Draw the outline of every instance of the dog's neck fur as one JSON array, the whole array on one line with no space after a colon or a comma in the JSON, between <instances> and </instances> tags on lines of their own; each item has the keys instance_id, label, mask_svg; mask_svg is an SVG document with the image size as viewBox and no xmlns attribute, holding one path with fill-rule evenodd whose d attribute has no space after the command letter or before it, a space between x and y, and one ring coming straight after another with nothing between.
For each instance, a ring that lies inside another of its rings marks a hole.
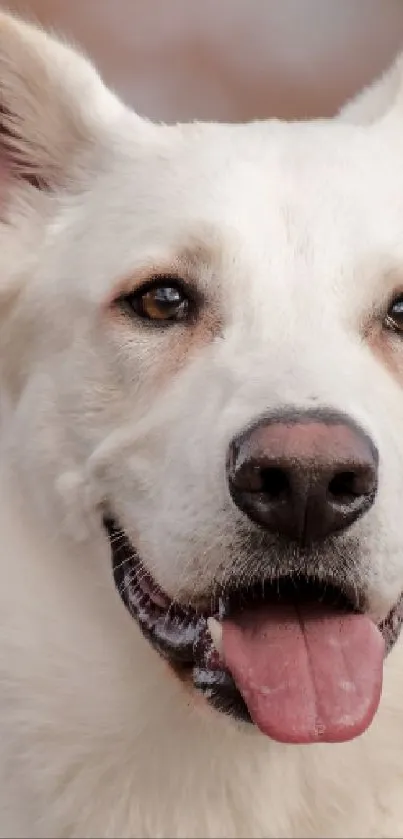
<instances>
[{"instance_id":1,"label":"dog's neck fur","mask_svg":"<svg viewBox=\"0 0 403 839\"><path fill-rule=\"evenodd\" d=\"M9 823L1 826L1 836L150 836L281 836L400 835L394 822L378 834L379 807L400 794L401 780L399 730L384 723L399 710L390 705L389 695L400 696L396 685L401 657L400 647L392 655L386 667L386 681L382 707L371 730L360 739L341 746L298 747L273 744L245 725L238 728L215 712L195 706L191 698L144 639L123 608L111 582L109 547L101 529L87 541L60 538L51 523L40 516L3 457L0 494L1 559L8 586L0 589L0 607L7 630L0 652L7 659L8 683L2 685L1 710L3 729L11 733L2 744L1 812L21 795L25 796L20 823L15 824L15 809ZM161 676L170 689L160 692ZM365 814L355 803L366 800ZM379 754L379 763L371 762L370 754ZM103 566L102 585L98 566Z\"/></svg>"}]
</instances>

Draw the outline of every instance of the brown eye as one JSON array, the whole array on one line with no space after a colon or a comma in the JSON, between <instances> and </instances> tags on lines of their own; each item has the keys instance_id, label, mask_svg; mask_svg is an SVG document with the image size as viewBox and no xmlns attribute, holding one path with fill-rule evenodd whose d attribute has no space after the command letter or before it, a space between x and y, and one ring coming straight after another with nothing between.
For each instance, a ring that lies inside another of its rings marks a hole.
<instances>
[{"instance_id":1,"label":"brown eye","mask_svg":"<svg viewBox=\"0 0 403 839\"><path fill-rule=\"evenodd\" d=\"M385 321L385 325L389 328L398 333L403 334L403 295L400 295L394 299L389 307Z\"/></svg>"},{"instance_id":2,"label":"brown eye","mask_svg":"<svg viewBox=\"0 0 403 839\"><path fill-rule=\"evenodd\" d=\"M190 305L189 299L178 283L164 281L150 284L137 290L131 294L121 298L120 303L127 312L134 314L143 319L161 323L185 321L188 317Z\"/></svg>"}]
</instances>

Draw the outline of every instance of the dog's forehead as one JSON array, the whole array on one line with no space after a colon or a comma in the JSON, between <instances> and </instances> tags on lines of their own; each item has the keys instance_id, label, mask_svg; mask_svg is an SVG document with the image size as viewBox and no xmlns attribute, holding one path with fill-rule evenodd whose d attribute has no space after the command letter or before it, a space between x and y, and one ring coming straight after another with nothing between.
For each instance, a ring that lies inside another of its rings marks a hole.
<instances>
[{"instance_id":1,"label":"dog's forehead","mask_svg":"<svg viewBox=\"0 0 403 839\"><path fill-rule=\"evenodd\" d=\"M295 203L310 214L317 207L321 212L336 202L339 206L344 196L346 206L351 203L369 209L366 194L370 191L387 192L403 179L399 170L401 151L396 132L383 131L378 127L350 126L330 120L296 123L287 123L276 121L258 122L240 125L203 124L179 126L157 129L156 142L135 147L133 155L133 189L138 197L145 192L149 199L154 198L158 209L176 215L178 210L193 216L207 211L212 217L224 211L233 222L249 214L249 209L264 210L262 222L266 222L268 214L287 203ZM174 206L172 198L181 195L181 207Z\"/></svg>"},{"instance_id":2,"label":"dog's forehead","mask_svg":"<svg viewBox=\"0 0 403 839\"><path fill-rule=\"evenodd\" d=\"M195 242L204 262L211 258L219 276L223 264L238 266L251 287L264 274L266 283L292 281L301 288L319 280L321 288L343 282L343 276L359 271L362 264L371 276L377 272L371 265L382 261L381 272L403 263L403 175L396 133L341 124L329 120L307 123L262 122L245 125L221 125L207 124L156 128L153 138L144 143L129 135L111 157L110 165L98 180L98 187L90 191L79 221L82 232L97 237L98 262L109 284L148 266L168 265L178 253L190 252Z\"/></svg>"},{"instance_id":3,"label":"dog's forehead","mask_svg":"<svg viewBox=\"0 0 403 839\"><path fill-rule=\"evenodd\" d=\"M360 230L383 232L377 203L386 202L382 212L399 213L402 208L403 167L393 157L398 145L385 131L346 125L331 120L304 123L260 122L243 125L188 125L162 131L161 142L141 153L135 164L132 187L138 200L143 219L160 217L163 224L170 220L190 226L200 220L256 233L256 238L278 234L281 227L288 227L288 234L321 236L325 228L337 229L345 238L351 230L358 245Z\"/></svg>"}]
</instances>

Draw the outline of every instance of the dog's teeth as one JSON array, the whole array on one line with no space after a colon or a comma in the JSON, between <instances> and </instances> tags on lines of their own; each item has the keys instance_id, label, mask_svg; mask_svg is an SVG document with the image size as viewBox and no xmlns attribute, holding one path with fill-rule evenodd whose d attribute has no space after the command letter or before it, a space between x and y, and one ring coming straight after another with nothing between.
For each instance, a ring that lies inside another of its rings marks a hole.
<instances>
[{"instance_id":1,"label":"dog's teeth","mask_svg":"<svg viewBox=\"0 0 403 839\"><path fill-rule=\"evenodd\" d=\"M207 620L207 626L215 648L220 656L222 653L222 640L223 632L222 627L220 623L217 619L213 617L209 617Z\"/></svg>"}]
</instances>

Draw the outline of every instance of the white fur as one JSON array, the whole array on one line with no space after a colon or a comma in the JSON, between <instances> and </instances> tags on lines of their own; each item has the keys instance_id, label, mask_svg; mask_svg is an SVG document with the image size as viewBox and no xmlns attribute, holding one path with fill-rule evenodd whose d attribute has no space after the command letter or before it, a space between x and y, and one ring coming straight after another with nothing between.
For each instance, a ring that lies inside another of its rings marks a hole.
<instances>
[{"instance_id":1,"label":"white fur","mask_svg":"<svg viewBox=\"0 0 403 839\"><path fill-rule=\"evenodd\" d=\"M281 746L214 712L173 676L128 617L113 586L108 542L101 527L99 509L105 498L117 513L156 579L171 595L200 593L241 560L240 519L226 492L222 465L229 440L261 413L283 406L303 408L318 404L345 411L363 424L380 448L380 489L373 510L351 529L359 551L359 581L365 581L374 618L382 619L403 589L403 539L401 521L403 486L403 346L395 337L380 338L399 378L372 348L370 338L392 293L403 284L403 107L399 63L388 77L348 107L339 120L294 124L154 126L129 112L104 86L87 60L39 31L3 14L0 18L0 97L6 134L0 136L0 254L0 416L1 430L0 515L1 551L0 624L0 835L15 837L403 837L403 646L399 642L386 662L383 698L374 723L364 736L345 745ZM204 293L206 324L190 346L179 329L145 332L108 314L106 302L141 274L175 264L180 259ZM42 189L26 180L34 173Z\"/></svg>"}]
</instances>

